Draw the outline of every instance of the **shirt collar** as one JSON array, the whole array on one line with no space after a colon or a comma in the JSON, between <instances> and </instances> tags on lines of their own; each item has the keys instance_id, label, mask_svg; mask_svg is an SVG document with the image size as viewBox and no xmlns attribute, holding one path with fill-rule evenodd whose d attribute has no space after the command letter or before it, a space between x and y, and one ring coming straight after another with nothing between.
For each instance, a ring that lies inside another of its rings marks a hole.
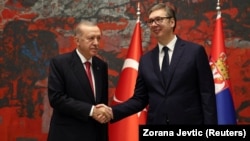
<instances>
[{"instance_id":1,"label":"shirt collar","mask_svg":"<svg viewBox=\"0 0 250 141\"><path fill-rule=\"evenodd\" d=\"M78 49L76 49L76 52L80 58L81 62L84 63L87 61L89 61L92 65L92 58L91 58L88 60L80 53Z\"/></svg>"},{"instance_id":2,"label":"shirt collar","mask_svg":"<svg viewBox=\"0 0 250 141\"><path fill-rule=\"evenodd\" d=\"M166 45L163 45L159 43L158 44L160 52L164 46L167 46L171 52L172 50L173 52L175 44L177 40L176 34L173 39Z\"/></svg>"}]
</instances>

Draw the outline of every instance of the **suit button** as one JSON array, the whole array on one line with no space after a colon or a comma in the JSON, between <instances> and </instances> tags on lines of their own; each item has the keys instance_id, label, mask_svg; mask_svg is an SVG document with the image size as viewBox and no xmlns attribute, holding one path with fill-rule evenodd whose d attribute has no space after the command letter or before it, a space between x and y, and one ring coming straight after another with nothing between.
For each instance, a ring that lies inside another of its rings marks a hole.
<instances>
[{"instance_id":1,"label":"suit button","mask_svg":"<svg viewBox=\"0 0 250 141\"><path fill-rule=\"evenodd\" d=\"M165 121L168 126L169 124L169 120L170 119L166 118L166 121Z\"/></svg>"}]
</instances>

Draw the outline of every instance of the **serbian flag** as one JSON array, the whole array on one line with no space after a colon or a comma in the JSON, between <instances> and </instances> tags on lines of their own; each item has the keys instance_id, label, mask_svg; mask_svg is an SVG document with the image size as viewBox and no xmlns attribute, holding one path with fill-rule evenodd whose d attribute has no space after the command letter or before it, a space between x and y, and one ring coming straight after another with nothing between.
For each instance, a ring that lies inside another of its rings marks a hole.
<instances>
[{"instance_id":1,"label":"serbian flag","mask_svg":"<svg viewBox=\"0 0 250 141\"><path fill-rule=\"evenodd\" d=\"M215 85L216 100L217 106L218 124L220 125L224 125L237 124L236 119L236 114L232 97L230 90L229 71L228 73L227 56L225 50L224 38L223 31L221 13L222 12L218 11L216 21L215 29L213 38L212 43L211 53L210 60L210 64L213 74L214 81Z\"/></svg>"},{"instance_id":2,"label":"serbian flag","mask_svg":"<svg viewBox=\"0 0 250 141\"><path fill-rule=\"evenodd\" d=\"M119 103L121 103L129 99L133 95L136 82L136 80L138 72L139 60L142 54L141 32L140 21L138 20L134 29L134 30L126 58L121 72L120 75L114 96L111 105L115 105ZM144 109L143 111L125 118L121 120L111 124L109 124L109 135L110 141L138 141L139 139L139 124L143 124L146 123L146 115Z\"/></svg>"}]
</instances>

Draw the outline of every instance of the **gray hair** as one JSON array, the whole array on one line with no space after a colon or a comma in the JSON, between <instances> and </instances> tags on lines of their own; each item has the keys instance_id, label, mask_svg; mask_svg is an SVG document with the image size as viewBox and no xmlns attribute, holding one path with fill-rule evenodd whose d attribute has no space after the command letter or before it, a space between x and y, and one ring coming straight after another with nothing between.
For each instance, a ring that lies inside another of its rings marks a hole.
<instances>
[{"instance_id":1,"label":"gray hair","mask_svg":"<svg viewBox=\"0 0 250 141\"><path fill-rule=\"evenodd\" d=\"M97 23L92 21L85 20L81 20L75 27L74 32L75 36L78 36L83 34L83 33L80 27L83 25L90 26L97 26Z\"/></svg>"}]
</instances>

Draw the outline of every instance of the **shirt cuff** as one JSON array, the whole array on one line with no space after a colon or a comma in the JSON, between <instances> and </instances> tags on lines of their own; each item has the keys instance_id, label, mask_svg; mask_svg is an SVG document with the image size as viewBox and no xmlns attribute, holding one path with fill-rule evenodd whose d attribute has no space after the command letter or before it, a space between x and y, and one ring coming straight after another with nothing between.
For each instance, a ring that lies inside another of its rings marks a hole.
<instances>
[{"instance_id":1,"label":"shirt cuff","mask_svg":"<svg viewBox=\"0 0 250 141\"><path fill-rule=\"evenodd\" d=\"M94 107L93 105L91 108L91 110L89 116L91 116L92 118Z\"/></svg>"}]
</instances>

